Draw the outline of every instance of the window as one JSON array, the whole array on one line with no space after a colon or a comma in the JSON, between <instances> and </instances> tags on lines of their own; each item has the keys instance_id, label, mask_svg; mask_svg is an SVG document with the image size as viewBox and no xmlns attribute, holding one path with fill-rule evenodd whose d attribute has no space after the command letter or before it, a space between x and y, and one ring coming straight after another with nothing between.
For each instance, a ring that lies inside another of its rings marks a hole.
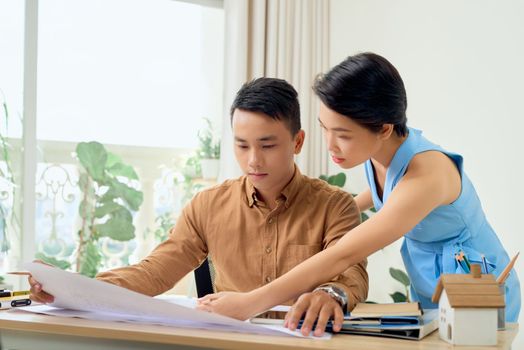
<instances>
[{"instance_id":1,"label":"window","mask_svg":"<svg viewBox=\"0 0 524 350\"><path fill-rule=\"evenodd\" d=\"M80 224L78 214L81 196L78 184L81 169L73 154L79 142L96 141L136 170L141 182L132 186L143 192L144 200L139 210L132 210L136 239L124 242L102 239L98 247L103 254L102 268L110 268L140 259L156 244L154 234L159 225L170 225L176 218L165 213L179 210L183 191L174 187L174 166L197 146L197 131L206 124L202 118L208 118L219 128L222 119L223 39L223 9L187 2L168 0L47 0L38 2L38 46L36 120L37 170L35 176L34 192L36 232L33 240L34 250L53 258L75 262L71 255L78 241L77 231ZM21 111L24 13L24 2L15 0L0 3L0 32L9 34L0 36L3 53L7 38L11 54L0 57L0 74L19 75L8 81L14 105ZM9 135L20 143L22 133L21 128Z\"/></svg>"},{"instance_id":2,"label":"window","mask_svg":"<svg viewBox=\"0 0 524 350\"><path fill-rule=\"evenodd\" d=\"M21 115L22 115L23 92L24 36L24 2L15 0L0 1L0 137L0 270L0 277L2 277L2 272L14 265L16 257L20 255L20 208L21 160L21 145L20 140L22 133Z\"/></svg>"}]
</instances>

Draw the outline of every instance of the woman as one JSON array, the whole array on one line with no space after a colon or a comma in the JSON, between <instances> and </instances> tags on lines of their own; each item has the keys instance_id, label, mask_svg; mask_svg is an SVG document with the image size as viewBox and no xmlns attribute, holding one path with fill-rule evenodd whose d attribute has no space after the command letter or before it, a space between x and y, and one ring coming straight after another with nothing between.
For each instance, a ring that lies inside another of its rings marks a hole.
<instances>
[{"instance_id":1,"label":"woman","mask_svg":"<svg viewBox=\"0 0 524 350\"><path fill-rule=\"evenodd\" d=\"M368 52L349 57L315 82L314 90L321 101L319 118L333 161L345 170L364 163L369 189L358 195L356 201L361 211L374 206L378 212L368 220L349 232L334 246L312 257L273 282L249 293L219 293L201 299L201 308L238 318L245 319L276 305L310 291L313 287L329 280L347 268L401 237L405 237L401 250L406 269L411 278L411 299L420 301L423 308L436 308L430 299L441 273L465 273L455 255L463 253L471 262L480 263L482 253L486 256L488 272L498 275L509 261L509 257L492 228L487 221L474 188L463 170L462 156L447 151L427 140L420 131L406 127L406 95L403 82L397 70L383 57ZM295 329L299 319L305 313L303 333L309 333L317 316L316 336L322 334L329 317L334 317L334 329L339 331L342 321L341 315L311 308L307 294L301 296L286 317L286 326ZM516 323L520 307L520 284L514 271L506 281L506 319Z\"/></svg>"}]
</instances>

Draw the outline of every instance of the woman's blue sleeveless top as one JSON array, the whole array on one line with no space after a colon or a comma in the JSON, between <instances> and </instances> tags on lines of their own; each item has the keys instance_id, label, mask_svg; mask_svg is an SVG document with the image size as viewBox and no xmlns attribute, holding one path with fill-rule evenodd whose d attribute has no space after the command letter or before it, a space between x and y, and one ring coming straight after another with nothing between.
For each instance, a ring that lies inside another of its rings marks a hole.
<instances>
[{"instance_id":1,"label":"woman's blue sleeveless top","mask_svg":"<svg viewBox=\"0 0 524 350\"><path fill-rule=\"evenodd\" d=\"M373 165L369 159L365 164L366 174L375 208L380 210L397 184L403 177L412 158L419 153L429 151L440 151L454 161L461 175L462 185L460 196L451 204L437 207L410 231L405 234L401 252L406 269L411 280L411 299L420 302L423 308L434 308L438 306L430 301L439 277L443 273L465 273L455 258L455 254L463 251L471 263L481 263L481 254L485 255L489 272L498 276L510 260L508 255L486 218L473 185L463 170L463 160L460 155L448 152L427 140L420 130L409 128L409 135L396 152L387 171L383 193L383 198L379 198L374 177ZM513 269L505 283L506 321L517 322L521 301L520 284L516 273Z\"/></svg>"}]
</instances>

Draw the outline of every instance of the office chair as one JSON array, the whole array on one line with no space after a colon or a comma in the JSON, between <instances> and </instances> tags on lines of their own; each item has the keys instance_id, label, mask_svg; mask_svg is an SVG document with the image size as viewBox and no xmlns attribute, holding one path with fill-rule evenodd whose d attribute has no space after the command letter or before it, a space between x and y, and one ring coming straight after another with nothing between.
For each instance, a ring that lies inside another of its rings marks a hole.
<instances>
[{"instance_id":1,"label":"office chair","mask_svg":"<svg viewBox=\"0 0 524 350\"><path fill-rule=\"evenodd\" d=\"M194 270L194 275L196 284L197 294L199 298L200 298L208 294L214 293L214 291L211 270L210 263L208 257L198 268Z\"/></svg>"}]
</instances>

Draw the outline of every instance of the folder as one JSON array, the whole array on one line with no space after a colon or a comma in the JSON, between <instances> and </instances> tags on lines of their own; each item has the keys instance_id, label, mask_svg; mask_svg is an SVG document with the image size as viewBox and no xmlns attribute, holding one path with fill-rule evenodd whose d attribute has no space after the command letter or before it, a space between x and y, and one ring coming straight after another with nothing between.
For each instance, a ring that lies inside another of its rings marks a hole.
<instances>
[{"instance_id":1,"label":"folder","mask_svg":"<svg viewBox=\"0 0 524 350\"><path fill-rule=\"evenodd\" d=\"M415 340L419 340L436 330L438 327L438 309L434 309L422 310L419 303L414 303L369 304L359 302L352 312L344 317L342 328L339 334L350 334L389 337ZM331 320L326 327L326 332L333 332ZM301 328L302 320L299 325Z\"/></svg>"},{"instance_id":2,"label":"folder","mask_svg":"<svg viewBox=\"0 0 524 350\"><path fill-rule=\"evenodd\" d=\"M413 340L420 340L434 331L438 328L438 309L429 309L424 311L422 316L414 316L418 321L415 323L403 323L393 324L385 322L381 319L381 324L346 324L345 321L339 334L348 334L374 336L397 338ZM328 324L326 331L332 331L332 325ZM412 316L405 316L408 317L414 317Z\"/></svg>"}]
</instances>

